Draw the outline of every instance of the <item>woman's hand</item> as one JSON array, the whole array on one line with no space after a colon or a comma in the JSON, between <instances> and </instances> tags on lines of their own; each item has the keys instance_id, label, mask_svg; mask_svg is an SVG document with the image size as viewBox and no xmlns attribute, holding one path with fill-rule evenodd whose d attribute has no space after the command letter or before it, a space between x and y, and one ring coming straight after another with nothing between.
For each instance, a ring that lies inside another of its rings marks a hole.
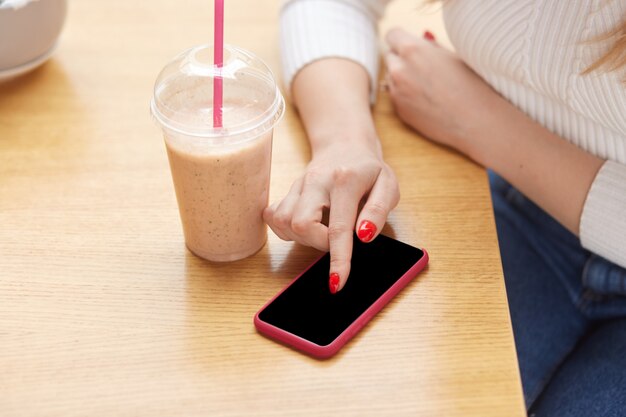
<instances>
[{"instance_id":1,"label":"woman's hand","mask_svg":"<svg viewBox=\"0 0 626 417\"><path fill-rule=\"evenodd\" d=\"M393 29L386 37L392 51L385 56L388 71L387 80L392 101L399 116L403 121L429 138L464 153L479 163L496 171L572 232L578 235L583 207L592 183L604 161L576 146L542 126L497 93L454 54L438 46L434 41L417 38L400 29Z\"/></svg>"},{"instance_id":2,"label":"woman's hand","mask_svg":"<svg viewBox=\"0 0 626 417\"><path fill-rule=\"evenodd\" d=\"M384 225L389 212L399 203L399 190L396 178L390 167L383 161L378 140L362 141L352 141L348 138L337 137L326 142L326 146L317 147L303 176L296 180L283 200L268 207L264 212L264 219L276 234L284 240L295 241L331 253L329 280L330 291L334 293L343 288L349 275L354 233L355 229L359 238L365 242L373 241ZM325 208L329 210L328 226L324 225L322 220ZM359 212L359 207L364 196L367 200Z\"/></svg>"},{"instance_id":3,"label":"woman's hand","mask_svg":"<svg viewBox=\"0 0 626 417\"><path fill-rule=\"evenodd\" d=\"M430 139L458 150L474 158L475 144L470 139L484 122L481 118L489 114L493 101L501 98L494 90L453 53L437 45L432 36L425 35L425 39L418 38L401 29L393 29L387 33L386 39L391 51L384 56L387 68L387 82L392 102L399 117L406 123Z\"/></svg>"}]
</instances>

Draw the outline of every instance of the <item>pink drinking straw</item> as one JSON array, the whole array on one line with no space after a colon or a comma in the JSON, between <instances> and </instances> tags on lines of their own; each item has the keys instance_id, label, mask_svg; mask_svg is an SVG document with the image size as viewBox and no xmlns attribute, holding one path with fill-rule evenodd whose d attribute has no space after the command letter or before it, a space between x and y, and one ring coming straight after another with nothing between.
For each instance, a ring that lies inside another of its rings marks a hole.
<instances>
[{"instance_id":1,"label":"pink drinking straw","mask_svg":"<svg viewBox=\"0 0 626 417\"><path fill-rule=\"evenodd\" d=\"M223 92L223 80L221 76L221 69L223 66L223 58L224 40L223 36L224 32L224 0L214 0L214 65L219 69L213 80L213 124L214 128L218 128L222 127L222 114Z\"/></svg>"}]
</instances>

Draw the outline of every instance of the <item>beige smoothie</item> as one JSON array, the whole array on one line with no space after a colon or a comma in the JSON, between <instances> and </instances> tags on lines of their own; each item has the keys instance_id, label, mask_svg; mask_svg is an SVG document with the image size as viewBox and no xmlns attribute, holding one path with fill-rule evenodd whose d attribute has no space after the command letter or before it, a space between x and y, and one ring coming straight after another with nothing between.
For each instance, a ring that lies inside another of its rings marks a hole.
<instances>
[{"instance_id":1,"label":"beige smoothie","mask_svg":"<svg viewBox=\"0 0 626 417\"><path fill-rule=\"evenodd\" d=\"M273 128L284 112L284 101L270 70L261 60L243 49L225 45L223 66L217 68L212 62L214 54L211 45L199 45L180 54L164 67L156 80L151 108L152 115L162 127L181 219L186 246L195 254L207 260L221 262L237 260L251 255L262 248L267 238L267 228L261 215L268 202ZM213 90L216 81L223 82L223 99L221 105L222 124L214 121Z\"/></svg>"},{"instance_id":2,"label":"beige smoothie","mask_svg":"<svg viewBox=\"0 0 626 417\"><path fill-rule=\"evenodd\" d=\"M187 247L198 256L214 261L228 261L245 257L253 254L263 247L267 237L266 226L262 218L262 213L268 202L272 137L272 130L258 137L233 146L196 146L179 137L164 135L174 184Z\"/></svg>"}]
</instances>

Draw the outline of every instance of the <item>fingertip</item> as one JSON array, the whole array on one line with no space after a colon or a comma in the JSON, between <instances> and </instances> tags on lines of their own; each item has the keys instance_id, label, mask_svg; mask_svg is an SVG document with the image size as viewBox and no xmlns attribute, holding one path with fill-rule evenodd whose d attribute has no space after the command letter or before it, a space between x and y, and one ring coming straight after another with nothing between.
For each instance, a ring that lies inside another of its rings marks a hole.
<instances>
[{"instance_id":1,"label":"fingertip","mask_svg":"<svg viewBox=\"0 0 626 417\"><path fill-rule=\"evenodd\" d=\"M329 273L329 288L333 294L343 289L348 279L351 266L351 261L350 256L346 257L341 256L337 258L335 254L335 257L331 256L331 259ZM352 254L352 232L351 235L351 245L348 254ZM333 253L331 248L331 254Z\"/></svg>"},{"instance_id":2,"label":"fingertip","mask_svg":"<svg viewBox=\"0 0 626 417\"><path fill-rule=\"evenodd\" d=\"M342 290L345 286L347 282L349 274L349 269L344 272L338 273L340 272L330 272L329 277L329 290L331 294L335 294Z\"/></svg>"},{"instance_id":3,"label":"fingertip","mask_svg":"<svg viewBox=\"0 0 626 417\"><path fill-rule=\"evenodd\" d=\"M340 262L336 260L331 260L330 266L329 277L329 289L331 294L335 294L343 289L349 277L350 269L350 259Z\"/></svg>"},{"instance_id":4,"label":"fingertip","mask_svg":"<svg viewBox=\"0 0 626 417\"><path fill-rule=\"evenodd\" d=\"M336 294L339 290L340 281L340 277L338 273L332 271L329 275L329 289L331 294Z\"/></svg>"},{"instance_id":5,"label":"fingertip","mask_svg":"<svg viewBox=\"0 0 626 417\"><path fill-rule=\"evenodd\" d=\"M375 237L377 233L378 229L375 223L371 221L367 220L363 220L360 224L357 230L356 229L357 236L362 242L367 243L372 241Z\"/></svg>"}]
</instances>

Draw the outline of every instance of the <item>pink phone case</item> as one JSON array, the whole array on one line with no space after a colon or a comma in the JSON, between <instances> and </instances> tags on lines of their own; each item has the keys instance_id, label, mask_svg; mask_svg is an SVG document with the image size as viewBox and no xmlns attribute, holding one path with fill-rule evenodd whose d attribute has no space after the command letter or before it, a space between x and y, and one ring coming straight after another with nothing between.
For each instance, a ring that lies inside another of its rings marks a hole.
<instances>
[{"instance_id":1,"label":"pink phone case","mask_svg":"<svg viewBox=\"0 0 626 417\"><path fill-rule=\"evenodd\" d=\"M399 279L366 310L332 342L328 345L324 346L319 345L263 321L259 318L259 314L281 294L318 261L321 257L316 260L259 310L254 317L254 323L257 330L261 333L273 339L286 344L317 358L323 359L331 357L336 353L357 333L395 296L427 265L429 257L425 249L421 249L424 255L419 261L406 271L404 275Z\"/></svg>"}]
</instances>

